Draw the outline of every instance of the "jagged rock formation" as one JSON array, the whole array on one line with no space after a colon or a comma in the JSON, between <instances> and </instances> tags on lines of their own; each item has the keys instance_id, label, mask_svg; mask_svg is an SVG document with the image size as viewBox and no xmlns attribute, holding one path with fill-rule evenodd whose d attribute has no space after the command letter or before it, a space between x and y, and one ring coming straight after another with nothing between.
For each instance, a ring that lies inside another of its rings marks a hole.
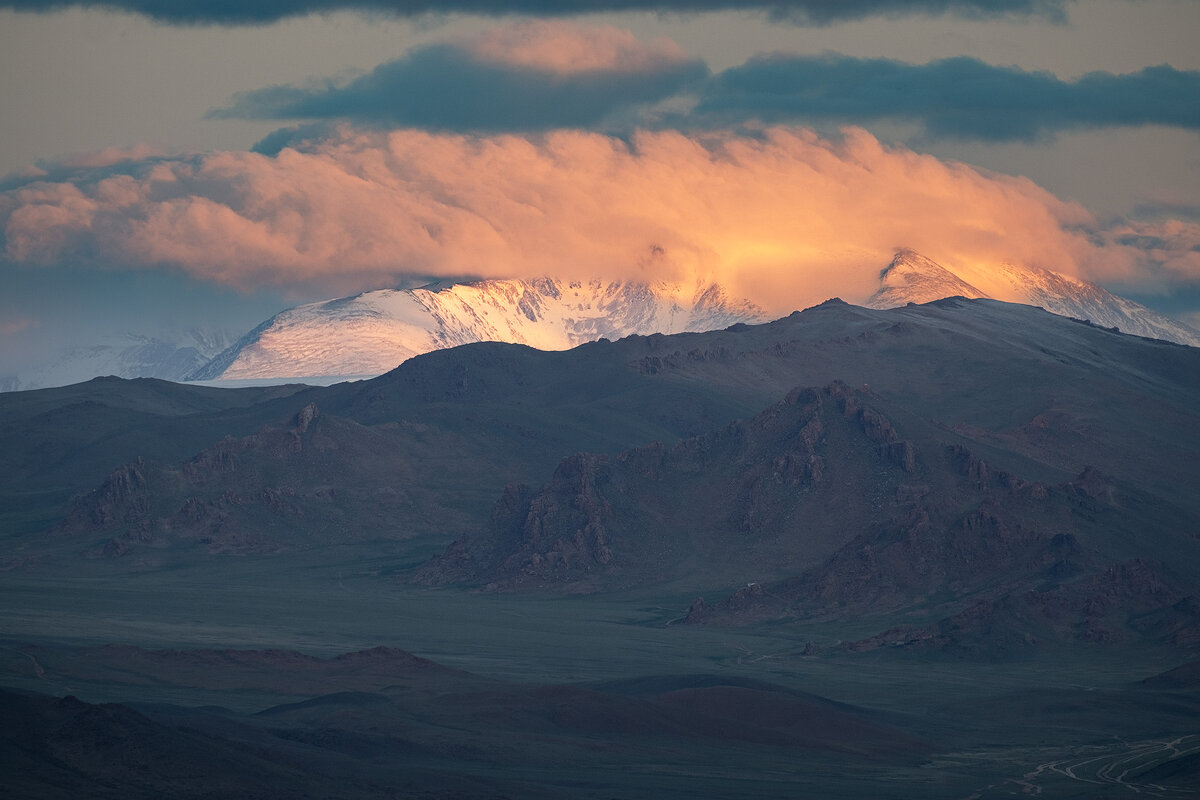
<instances>
[{"instance_id":1,"label":"jagged rock formation","mask_svg":"<svg viewBox=\"0 0 1200 800\"><path fill-rule=\"evenodd\" d=\"M753 578L720 602L693 601L684 622L733 624L792 618L823 619L928 607L947 615L933 627L905 626L844 647L857 651L886 645L965 649L980 630L995 631L995 641L1035 643L1050 639L1098 643L1154 634L1151 626L1131 627L1133 616L1174 610L1172 641L1184 642L1197 621L1184 614L1185 598L1166 572L1144 560L1110 563L1112 536L1128 536L1139 529L1144 498L1092 466L1060 485L1031 480L989 463L966 446L920 424L921 442L905 435L869 391L837 383L818 389L798 389L753 419L675 444L636 448L612 458L579 453L563 461L549 485L539 490L511 485L498 502L486 530L464 536L417 573L417 580L430 583L462 582L499 589L554 585L584 592L624 582L671 581L688 562L699 581L695 564L720 564ZM653 375L680 361L651 361ZM781 570L809 565L795 577L780 579Z\"/></svg>"},{"instance_id":2,"label":"jagged rock formation","mask_svg":"<svg viewBox=\"0 0 1200 800\"><path fill-rule=\"evenodd\" d=\"M833 510L833 497L847 479L874 484L867 492L874 498L895 491L917 467L918 452L912 442L902 439L891 421L868 405L871 398L838 382L822 389L795 389L785 399L750 420L669 446L656 444L624 452L613 458L580 453L563 460L550 484L538 491L510 486L497 504L487 530L463 537L419 572L417 579L432 583L475 582L500 587L579 583L580 590L604 581L600 576L621 580L667 579L677 574L680 563L735 565L756 575L806 561L843 543L852 527L884 514L882 503L844 513Z\"/></svg>"},{"instance_id":3,"label":"jagged rock formation","mask_svg":"<svg viewBox=\"0 0 1200 800\"><path fill-rule=\"evenodd\" d=\"M928 486L902 486L896 497L896 513L887 522L849 542L824 563L796 577L764 586L757 584L740 589L718 603L695 600L683 620L688 623L741 624L769 619L834 617L919 607L954 611L931 625L902 625L840 647L853 652L889 647L1014 654L1023 648L1047 642L1111 643L1143 636L1187 647L1200 626L1200 607L1178 587L1179 576L1158 563L1140 559L1108 564L1094 533L1098 529L1137 530L1136 518L1128 513L1139 501L1121 492L1112 480L1090 467L1065 485L1049 486L994 469L960 445L946 447L942 458L961 475L959 511L948 501L957 494L944 488L933 494Z\"/></svg>"},{"instance_id":4,"label":"jagged rock formation","mask_svg":"<svg viewBox=\"0 0 1200 800\"><path fill-rule=\"evenodd\" d=\"M328 475L308 476L313 466L335 461L345 468L343 476L370 472L372 462L358 458L363 450L378 446L381 438L344 419L326 419L311 401L295 413L287 426L270 426L246 437L227 436L179 465L157 465L140 459L115 470L97 490L76 497L64 522L55 529L58 535L80 534L106 537L90 550L92 556L111 558L182 543L201 547L209 553L278 553L304 544L305 536L287 532L307 516L314 527L330 520L318 512L331 509L336 496ZM398 505L409 506L403 493L375 492L379 520ZM390 476L377 476L375 484L387 483Z\"/></svg>"}]
</instances>

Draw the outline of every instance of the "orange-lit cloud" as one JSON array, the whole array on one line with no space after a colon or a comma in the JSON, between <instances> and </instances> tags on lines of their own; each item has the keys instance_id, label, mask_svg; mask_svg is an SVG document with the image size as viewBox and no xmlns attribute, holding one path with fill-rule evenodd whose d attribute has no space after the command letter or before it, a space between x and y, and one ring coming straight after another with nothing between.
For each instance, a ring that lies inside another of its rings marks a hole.
<instances>
[{"instance_id":1,"label":"orange-lit cloud","mask_svg":"<svg viewBox=\"0 0 1200 800\"><path fill-rule=\"evenodd\" d=\"M628 30L606 25L585 26L557 21L532 19L515 23L495 26L474 37L461 41L461 47L483 62L531 70L551 72L565 75L599 71L638 72L656 71L666 65L690 60L677 44L664 37L644 42Z\"/></svg>"},{"instance_id":2,"label":"orange-lit cloud","mask_svg":"<svg viewBox=\"0 0 1200 800\"><path fill-rule=\"evenodd\" d=\"M879 270L898 247L909 247L949 266L984 266L1005 261L1040 266L1083 277L1130 277L1145 268L1146 248L1105 238L1085 208L1059 200L1027 179L994 174L880 143L862 129L849 129L832 141L805 129L771 128L758 134L641 132L626 140L581 131L558 131L539 136L465 136L403 130L381 133L344 128L331 138L272 156L243 152L222 152L183 159L152 158L140 169L79 173L69 181L31 183L0 195L0 223L8 259L28 263L90 262L118 266L172 266L207 280L240 287L308 285L336 294L394 284L406 276L713 278L772 311L787 311L835 296L861 301L875 289Z\"/></svg>"},{"instance_id":3,"label":"orange-lit cloud","mask_svg":"<svg viewBox=\"0 0 1200 800\"><path fill-rule=\"evenodd\" d=\"M39 327L37 320L27 317L16 317L12 318L0 318L0 338L12 336L24 331Z\"/></svg>"}]
</instances>

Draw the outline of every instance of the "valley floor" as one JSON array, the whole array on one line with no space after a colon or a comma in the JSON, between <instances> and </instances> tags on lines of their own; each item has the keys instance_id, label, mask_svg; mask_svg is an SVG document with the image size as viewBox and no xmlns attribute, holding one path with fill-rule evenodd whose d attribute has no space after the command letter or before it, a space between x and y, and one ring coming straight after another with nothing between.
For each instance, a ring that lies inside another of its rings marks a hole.
<instances>
[{"instance_id":1,"label":"valley floor","mask_svg":"<svg viewBox=\"0 0 1200 800\"><path fill-rule=\"evenodd\" d=\"M217 753L180 742L188 757L223 764L231 786L261 768L228 754L251 750L280 770L282 786L335 788L344 797L384 797L402 786L422 797L891 797L895 798L1104 797L1189 797L1200 778L1200 692L1196 687L1154 688L1140 681L1179 665L1179 651L1115 646L1022 652L996 659L915 656L892 649L850 654L835 645L880 630L878 618L852 626L789 624L725 627L676 624L692 598L676 589L598 596L482 593L412 586L387 574L394 557L338 562L328 554L311 560L227 559L219 572L193 567L88 577L9 572L1 585L0 686L20 692L132 706L149 721L147 730L202 731ZM152 772L145 785L130 785L112 765L78 761L81 743L65 750L47 739L55 763L72 763L75 777L91 775L93 796L149 796L168 784L181 796L208 796L196 780ZM4 745L10 785L31 796L68 797L80 787L40 762L37 747L9 736ZM382 646L404 650L448 668L433 683L377 666L366 668L335 657ZM275 652L257 667L216 667L207 653L226 649ZM23 710L41 722L88 711L59 704Z\"/></svg>"}]
</instances>

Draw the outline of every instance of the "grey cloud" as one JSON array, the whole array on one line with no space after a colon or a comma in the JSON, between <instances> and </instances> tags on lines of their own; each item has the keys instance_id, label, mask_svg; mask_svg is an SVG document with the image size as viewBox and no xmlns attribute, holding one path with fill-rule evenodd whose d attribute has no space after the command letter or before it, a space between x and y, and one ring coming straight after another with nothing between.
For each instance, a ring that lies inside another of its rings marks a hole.
<instances>
[{"instance_id":1,"label":"grey cloud","mask_svg":"<svg viewBox=\"0 0 1200 800\"><path fill-rule=\"evenodd\" d=\"M1137 204L1131 212L1131 217L1147 220L1181 219L1200 222L1200 205L1195 204L1165 201L1148 201Z\"/></svg>"},{"instance_id":2,"label":"grey cloud","mask_svg":"<svg viewBox=\"0 0 1200 800\"><path fill-rule=\"evenodd\" d=\"M238 96L230 106L210 112L213 117L314 120L345 119L372 125L489 132L542 130L561 127L675 126L687 129L735 126L745 122L866 125L887 120L918 123L929 138L989 141L1036 141L1069 130L1122 126L1160 125L1200 131L1200 71L1179 71L1165 64L1122 75L1098 72L1067 82L1048 72L1029 72L962 57L918 65L883 59L860 59L834 54L822 56L765 55L711 77L702 61L661 61L641 72L609 70L564 74L478 61L468 50L455 45L441 44L424 47L343 85L269 87ZM275 133L255 149L274 153L288 142L321 134L321 123ZM660 114L637 113L657 101L689 95L700 98L691 111Z\"/></svg>"},{"instance_id":3,"label":"grey cloud","mask_svg":"<svg viewBox=\"0 0 1200 800\"><path fill-rule=\"evenodd\" d=\"M1113 238L1115 243L1146 251L1171 249L1176 245L1173 239L1161 236L1130 234ZM1200 244L1195 244L1185 248L1193 252L1200 252Z\"/></svg>"},{"instance_id":4,"label":"grey cloud","mask_svg":"<svg viewBox=\"0 0 1200 800\"><path fill-rule=\"evenodd\" d=\"M490 16L531 15L563 17L590 13L642 11L664 13L689 13L723 11L755 11L796 24L822 25L877 16L934 15L949 14L971 18L1036 17L1062 21L1068 0L516 0L502 3L491 0L262 0L254 3L235 0L0 0L0 8L46 13L72 7L101 8L141 14L161 22L180 25L250 25L265 24L291 17L348 10L411 17L429 14L466 13Z\"/></svg>"},{"instance_id":5,"label":"grey cloud","mask_svg":"<svg viewBox=\"0 0 1200 800\"><path fill-rule=\"evenodd\" d=\"M972 58L959 57L918 65L883 59L860 59L837 55L815 57L778 55L759 57L715 76L707 85L693 115L714 125L753 118L765 122L823 122L863 124L883 120L919 122L931 137L1000 141L1044 139L1064 130L1117 126L1161 125L1200 130L1200 72L1177 70L1166 64L1127 74L1090 73L1074 81L1064 81L1047 72L1027 72L1014 67L993 66Z\"/></svg>"},{"instance_id":6,"label":"grey cloud","mask_svg":"<svg viewBox=\"0 0 1200 800\"><path fill-rule=\"evenodd\" d=\"M629 108L670 97L709 75L701 60L663 61L644 71L597 70L565 74L480 61L458 45L437 44L421 48L400 59L386 63L343 86L330 83L314 87L276 86L238 95L229 107L208 112L214 118L307 119L347 119L362 123L447 130L467 130L488 132L541 130L563 127L589 127ZM285 144L289 134L279 134L278 141L259 143L266 150Z\"/></svg>"},{"instance_id":7,"label":"grey cloud","mask_svg":"<svg viewBox=\"0 0 1200 800\"><path fill-rule=\"evenodd\" d=\"M251 147L251 151L263 155L274 156L287 147L298 148L323 139L329 138L336 133L335 123L323 121L319 122L281 128L273 131L258 141Z\"/></svg>"}]
</instances>

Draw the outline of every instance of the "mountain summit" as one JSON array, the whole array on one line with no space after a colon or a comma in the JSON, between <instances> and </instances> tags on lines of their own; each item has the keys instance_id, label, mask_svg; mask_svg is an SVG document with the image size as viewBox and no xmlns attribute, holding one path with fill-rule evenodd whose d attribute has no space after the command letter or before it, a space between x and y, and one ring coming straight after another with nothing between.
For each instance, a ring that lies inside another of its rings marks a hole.
<instances>
[{"instance_id":1,"label":"mountain summit","mask_svg":"<svg viewBox=\"0 0 1200 800\"><path fill-rule=\"evenodd\" d=\"M735 323L766 321L764 311L749 302L731 299L719 285L700 282L693 285L636 282L566 281L545 278L534 280L492 280L413 290L380 290L288 309L265 322L188 378L196 380L329 376L373 376L386 372L411 357L434 350L481 341L499 341L526 345L545 350L562 350L603 338L615 339L634 334L699 332L723 328Z\"/></svg>"},{"instance_id":2,"label":"mountain summit","mask_svg":"<svg viewBox=\"0 0 1200 800\"><path fill-rule=\"evenodd\" d=\"M1116 328L1125 333L1200 347L1200 331L1125 298L1113 294L1097 285L1046 269L1005 264L985 269L949 269L911 250L900 250L880 275L880 288L862 304L867 307L885 309L913 303L921 304L952 296L961 296L969 299L988 298L1042 307L1051 313L1088 321L1101 327Z\"/></svg>"},{"instance_id":3,"label":"mountain summit","mask_svg":"<svg viewBox=\"0 0 1200 800\"><path fill-rule=\"evenodd\" d=\"M891 263L880 273L880 287L864 305L874 308L889 308L915 303L919 304L948 297L961 296L971 300L988 296L932 260L910 250L902 250L897 252Z\"/></svg>"}]
</instances>

